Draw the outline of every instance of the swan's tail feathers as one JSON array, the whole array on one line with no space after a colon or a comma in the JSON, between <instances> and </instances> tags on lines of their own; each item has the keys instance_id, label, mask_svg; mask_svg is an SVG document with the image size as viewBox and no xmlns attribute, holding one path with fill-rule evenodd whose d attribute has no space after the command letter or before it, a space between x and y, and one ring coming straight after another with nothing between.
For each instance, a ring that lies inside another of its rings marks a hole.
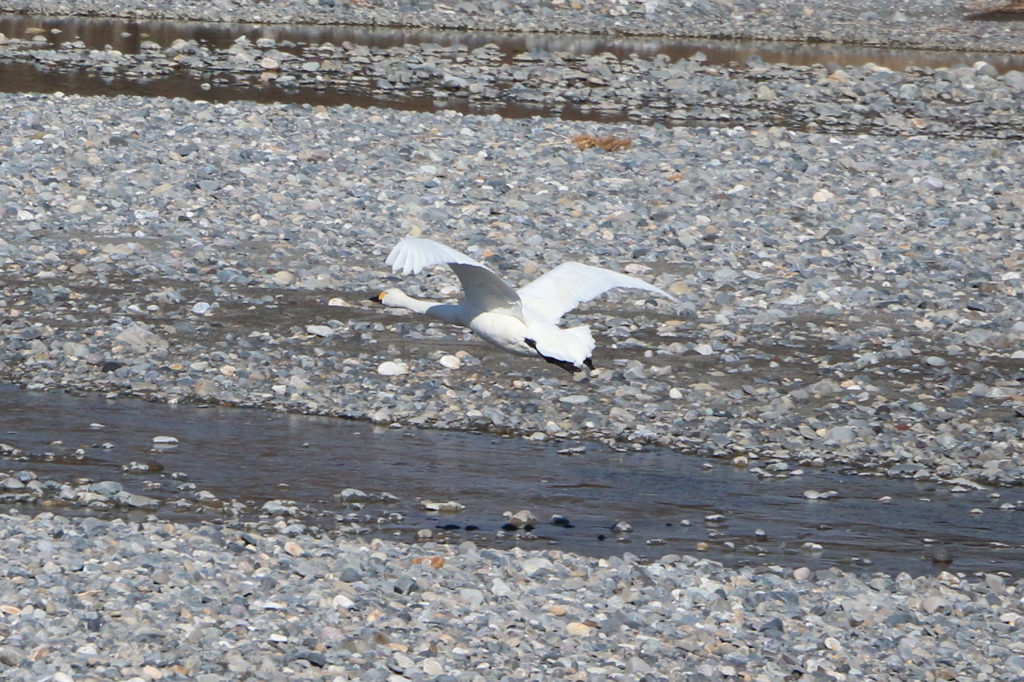
<instances>
[{"instance_id":1,"label":"swan's tail feathers","mask_svg":"<svg viewBox=\"0 0 1024 682\"><path fill-rule=\"evenodd\" d=\"M563 330L567 333L572 335L582 344L586 351L586 357L589 358L594 349L596 344L592 336L590 328L584 325L570 328Z\"/></svg>"},{"instance_id":2,"label":"swan's tail feathers","mask_svg":"<svg viewBox=\"0 0 1024 682\"><path fill-rule=\"evenodd\" d=\"M589 370L595 369L591 356L596 345L588 326L579 326L566 329L565 332L571 334L579 340L586 352L586 356L582 364ZM579 371L583 371L580 366Z\"/></svg>"}]
</instances>

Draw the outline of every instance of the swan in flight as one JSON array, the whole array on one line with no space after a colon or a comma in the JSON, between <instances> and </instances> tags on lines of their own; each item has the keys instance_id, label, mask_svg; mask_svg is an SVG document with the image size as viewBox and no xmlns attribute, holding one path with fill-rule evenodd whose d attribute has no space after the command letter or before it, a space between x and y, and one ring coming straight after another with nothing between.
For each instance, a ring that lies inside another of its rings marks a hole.
<instances>
[{"instance_id":1,"label":"swan in flight","mask_svg":"<svg viewBox=\"0 0 1024 682\"><path fill-rule=\"evenodd\" d=\"M572 373L594 368L591 357L595 344L588 326L579 326L563 329L558 326L561 317L581 303L588 301L614 288L632 288L653 292L676 302L671 294L640 279L609 270L573 262L563 263L518 290L513 289L494 272L466 255L435 241L410 235L397 244L386 259L386 263L406 275L418 273L426 267L447 264L459 278L465 295L458 305L442 304L414 298L395 288L388 289L374 298L380 303L429 315L445 322L469 328L486 341L515 355L539 357Z\"/></svg>"}]
</instances>

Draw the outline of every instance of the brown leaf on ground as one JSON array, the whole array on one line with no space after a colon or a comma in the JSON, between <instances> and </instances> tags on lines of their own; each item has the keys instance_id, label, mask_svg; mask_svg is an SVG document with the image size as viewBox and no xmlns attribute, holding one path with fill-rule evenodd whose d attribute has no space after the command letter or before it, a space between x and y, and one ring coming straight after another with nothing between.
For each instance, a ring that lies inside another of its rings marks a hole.
<instances>
[{"instance_id":1,"label":"brown leaf on ground","mask_svg":"<svg viewBox=\"0 0 1024 682\"><path fill-rule=\"evenodd\" d=\"M598 136L590 134L581 134L572 138L572 140L580 150L584 150L596 147L600 148L606 151L612 152L630 148L632 143L632 138L624 137L620 138L612 135Z\"/></svg>"}]
</instances>

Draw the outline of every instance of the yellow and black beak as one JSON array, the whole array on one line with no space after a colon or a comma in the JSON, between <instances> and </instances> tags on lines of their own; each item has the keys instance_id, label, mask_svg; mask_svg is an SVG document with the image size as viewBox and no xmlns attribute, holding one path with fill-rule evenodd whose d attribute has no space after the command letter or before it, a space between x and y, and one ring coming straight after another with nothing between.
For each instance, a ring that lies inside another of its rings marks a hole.
<instances>
[{"instance_id":1,"label":"yellow and black beak","mask_svg":"<svg viewBox=\"0 0 1024 682\"><path fill-rule=\"evenodd\" d=\"M375 303L382 303L385 296L385 292L382 292L374 296L371 296L368 300Z\"/></svg>"}]
</instances>

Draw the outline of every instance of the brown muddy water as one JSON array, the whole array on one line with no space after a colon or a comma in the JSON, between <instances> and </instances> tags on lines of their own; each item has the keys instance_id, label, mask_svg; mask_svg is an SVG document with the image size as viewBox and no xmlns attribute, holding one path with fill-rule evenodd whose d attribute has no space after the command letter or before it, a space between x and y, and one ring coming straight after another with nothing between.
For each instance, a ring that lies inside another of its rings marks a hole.
<instances>
[{"instance_id":1,"label":"brown muddy water","mask_svg":"<svg viewBox=\"0 0 1024 682\"><path fill-rule=\"evenodd\" d=\"M243 100L264 103L284 103L335 106L372 107L421 112L437 112L450 109L465 114L484 115L496 113L506 118L527 118L535 116L557 116L565 120L582 120L612 123L631 120L624 113L583 112L570 106L553 110L549 107L499 102L490 105L454 100L441 101L429 96L416 97L406 95L392 98L345 92L336 89L282 88L272 83L261 86L248 84L244 87L211 83L186 74L144 80L119 77L103 77L92 71L79 70L59 72L41 70L30 64L0 62L0 92L21 93L60 93L86 96L112 96L125 95L151 97L180 97L185 99L224 102Z\"/></svg>"},{"instance_id":2,"label":"brown muddy water","mask_svg":"<svg viewBox=\"0 0 1024 682\"><path fill-rule=\"evenodd\" d=\"M0 32L12 38L30 39L36 35L45 35L53 48L67 41L82 40L89 48L102 49L106 46L127 53L138 53L142 41L151 40L167 48L176 39L193 40L214 49L227 49L238 37L245 36L254 42L260 38L273 38L277 43L290 42L299 47L328 43L339 46L346 41L375 48L387 48L411 44L464 45L470 50L493 43L510 59L517 54L532 52L563 52L581 55L610 53L623 60L633 54L649 60L663 53L674 61L702 51L710 64L738 63L755 54L770 63L785 63L796 66L837 62L840 66L861 65L871 62L895 70L902 70L909 66L937 68L986 61L1001 71L1024 68L1024 55L1018 54L897 49L849 46L834 44L715 40L692 40L650 37L609 38L605 36L359 27L326 25L278 25L153 21L138 22L120 19L66 18L0 14Z\"/></svg>"},{"instance_id":3,"label":"brown muddy water","mask_svg":"<svg viewBox=\"0 0 1024 682\"><path fill-rule=\"evenodd\" d=\"M473 433L384 428L365 422L222 407L173 406L130 399L107 400L100 396L30 391L0 385L0 441L23 450L22 458L0 460L2 471L31 470L41 478L64 482L83 479L120 481L127 490L162 500L158 516L185 521L221 521L217 511L174 511L174 500L191 499L201 490L248 505L243 518L255 518L264 502L273 499L294 500L305 513L298 522L338 533L358 522L372 535L414 542L417 530L430 529L439 542L471 540L482 546L561 550L601 556L630 552L648 560L672 553L708 557L728 565L769 564L875 572L1004 571L1018 575L1024 559L1019 512L999 510L999 503L1016 499L1013 491L952 493L947 486L818 472L765 482L744 471L682 453L657 449L627 452L592 443L544 443ZM530 538L502 530L505 511L531 510L541 521ZM345 488L392 493L398 500L368 502L361 509L341 503L337 495ZM421 500L460 502L466 509L455 514L424 511ZM155 450L153 437L176 436L178 446ZM807 489L839 493L825 501L804 499ZM632 532L617 533L610 529L618 520L631 524ZM123 470L133 461L148 465L142 474ZM555 514L568 518L571 527L550 524ZM20 504L19 509L32 514L42 508ZM86 511L64 508L59 513L80 514ZM804 548L808 541L822 549Z\"/></svg>"},{"instance_id":4,"label":"brown muddy water","mask_svg":"<svg viewBox=\"0 0 1024 682\"><path fill-rule=\"evenodd\" d=\"M299 51L304 46L327 43L338 45L348 42L373 48L386 48L408 44L464 45L471 50L493 42L510 61L516 54L565 52L580 55L611 53L622 59L635 55L649 60L662 53L677 61L702 51L710 64L738 64L754 54L771 63L861 65L870 62L899 71L909 66L939 68L985 60L1002 72L1012 69L1024 70L1024 55L905 50L818 44L640 38L611 38L595 36L416 30L335 26L218 24L161 21L141 22L114 19L58 18L20 15L0 15L0 32L11 38L30 39L44 35L47 47L58 48L64 42L81 40L91 49L110 47L125 53L137 53L146 39L167 47L176 39L194 40L211 48L225 49L243 35L250 39L273 38L282 51ZM121 76L101 77L94 72L43 70L29 65L0 62L0 92L58 92L87 96L133 95L175 97L222 102L242 99L263 102L284 102L331 106L372 106L429 112L447 109L476 114L498 113L506 117L557 116L567 120L622 122L632 120L623 112L581 111L570 106L553 110L547 107L497 103L492 106L455 101L437 101L431 97L371 97L364 93L332 89L294 88L286 89L270 84L257 87L205 82L187 74L143 80Z\"/></svg>"}]
</instances>

